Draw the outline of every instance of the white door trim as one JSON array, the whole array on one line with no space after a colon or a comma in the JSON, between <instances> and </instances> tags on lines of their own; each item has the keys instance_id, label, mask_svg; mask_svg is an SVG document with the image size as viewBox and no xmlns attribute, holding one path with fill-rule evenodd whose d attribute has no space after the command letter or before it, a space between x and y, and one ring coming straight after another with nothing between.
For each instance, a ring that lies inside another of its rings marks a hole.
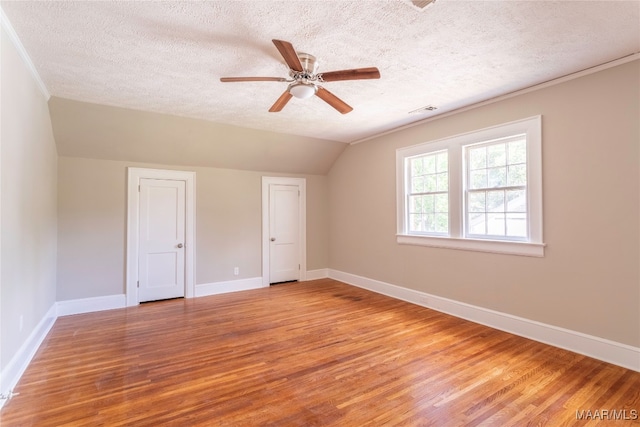
<instances>
[{"instance_id":1,"label":"white door trim","mask_svg":"<svg viewBox=\"0 0 640 427\"><path fill-rule=\"evenodd\" d=\"M299 249L299 253L300 267L298 281L306 281L306 180L302 178L278 177L272 177L262 176L262 284L264 288L270 286L270 267L269 214L269 188L271 184L284 185L297 185L300 192L299 213L300 240Z\"/></svg>"},{"instance_id":2,"label":"white door trim","mask_svg":"<svg viewBox=\"0 0 640 427\"><path fill-rule=\"evenodd\" d=\"M140 179L161 179L185 181L186 200L185 221L185 298L193 298L195 294L195 172L128 167L128 175L126 257L126 278L125 289L127 306L134 306L139 304L137 283L138 279L139 209L139 191Z\"/></svg>"}]
</instances>

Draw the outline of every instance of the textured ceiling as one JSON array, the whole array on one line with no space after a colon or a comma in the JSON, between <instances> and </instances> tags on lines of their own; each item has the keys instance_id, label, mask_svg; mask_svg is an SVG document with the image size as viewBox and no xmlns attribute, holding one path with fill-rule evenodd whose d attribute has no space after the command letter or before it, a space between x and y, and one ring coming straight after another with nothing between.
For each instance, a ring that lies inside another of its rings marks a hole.
<instances>
[{"instance_id":1,"label":"textured ceiling","mask_svg":"<svg viewBox=\"0 0 640 427\"><path fill-rule=\"evenodd\" d=\"M70 2L2 1L1 6L26 49L50 93L57 97L200 119L238 126L347 142L353 142L390 129L640 52L640 1L469 1L438 0L421 11L408 0L325 1L235 1L191 2ZM320 61L319 72L373 66L380 68L381 80L325 82L324 86L355 109L344 116L316 97L306 100L293 98L280 114L267 111L287 86L283 82L220 83L221 76L263 76L286 77L288 69L270 39L289 40L297 50L315 55ZM431 103L439 109L426 115L407 113Z\"/></svg>"}]
</instances>

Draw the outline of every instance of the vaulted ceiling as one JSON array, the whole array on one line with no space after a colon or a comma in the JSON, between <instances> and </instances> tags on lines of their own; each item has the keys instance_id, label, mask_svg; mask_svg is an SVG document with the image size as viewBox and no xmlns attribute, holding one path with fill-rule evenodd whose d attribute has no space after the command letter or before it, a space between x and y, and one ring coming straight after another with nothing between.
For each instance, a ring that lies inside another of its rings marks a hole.
<instances>
[{"instance_id":1,"label":"vaulted ceiling","mask_svg":"<svg viewBox=\"0 0 640 427\"><path fill-rule=\"evenodd\" d=\"M640 52L640 1L475 1L438 0L421 10L409 0L239 1L163 2L1 1L1 6L51 95L63 104L68 100L204 120L223 126L233 126L313 138L313 144L321 140L352 142L434 116ZM322 85L355 109L344 116L317 97L306 99L293 98L280 113L267 112L288 85L284 82L221 83L222 76L255 76L288 77L288 68L271 39L289 40L297 50L317 56L320 72L374 66L380 70L381 79L327 82ZM429 104L437 110L408 114Z\"/></svg>"}]
</instances>

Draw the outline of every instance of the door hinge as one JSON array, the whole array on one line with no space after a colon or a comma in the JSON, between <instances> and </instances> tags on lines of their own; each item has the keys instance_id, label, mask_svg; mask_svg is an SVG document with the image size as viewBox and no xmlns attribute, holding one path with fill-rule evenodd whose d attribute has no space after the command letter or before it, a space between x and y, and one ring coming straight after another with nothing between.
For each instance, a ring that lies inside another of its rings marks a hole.
<instances>
[{"instance_id":1,"label":"door hinge","mask_svg":"<svg viewBox=\"0 0 640 427\"><path fill-rule=\"evenodd\" d=\"M299 267L299 271L301 268L300 263L298 267Z\"/></svg>"},{"instance_id":2,"label":"door hinge","mask_svg":"<svg viewBox=\"0 0 640 427\"><path fill-rule=\"evenodd\" d=\"M139 289L139 281L137 281L137 286Z\"/></svg>"},{"instance_id":3,"label":"door hinge","mask_svg":"<svg viewBox=\"0 0 640 427\"><path fill-rule=\"evenodd\" d=\"M142 191L141 190L141 186L139 184L138 186L138 192Z\"/></svg>"}]
</instances>

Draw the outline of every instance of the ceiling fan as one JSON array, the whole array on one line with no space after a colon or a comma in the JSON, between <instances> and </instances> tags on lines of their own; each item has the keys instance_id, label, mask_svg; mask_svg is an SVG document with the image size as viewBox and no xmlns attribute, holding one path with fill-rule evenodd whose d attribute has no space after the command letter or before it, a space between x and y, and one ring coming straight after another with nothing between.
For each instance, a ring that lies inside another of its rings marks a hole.
<instances>
[{"instance_id":1,"label":"ceiling fan","mask_svg":"<svg viewBox=\"0 0 640 427\"><path fill-rule=\"evenodd\" d=\"M317 73L318 63L314 56L303 52L296 52L291 43L274 39L272 41L284 59L289 68L289 78L271 77L221 77L220 82L276 81L290 83L287 89L276 101L269 110L269 112L280 112L293 96L304 99L316 95L344 115L354 109L323 87L318 83L346 80L376 79L380 78L379 70L375 67L362 68L334 71L323 73Z\"/></svg>"}]
</instances>

